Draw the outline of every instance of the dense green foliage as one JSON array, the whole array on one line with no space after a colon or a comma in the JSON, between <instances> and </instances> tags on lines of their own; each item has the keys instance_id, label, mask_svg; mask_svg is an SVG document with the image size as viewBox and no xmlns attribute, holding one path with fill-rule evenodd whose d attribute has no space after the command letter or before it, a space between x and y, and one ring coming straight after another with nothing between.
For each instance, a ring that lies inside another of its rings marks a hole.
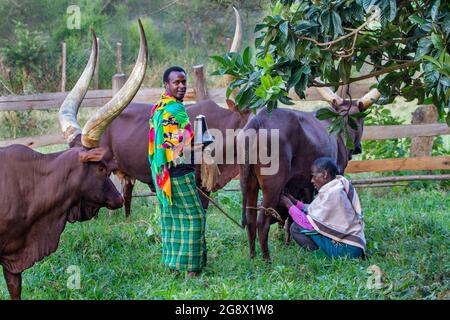
<instances>
[{"instance_id":1,"label":"dense green foliage","mask_svg":"<svg viewBox=\"0 0 450 320\"><path fill-rule=\"evenodd\" d=\"M271 13L256 25L255 31L258 35L255 41L256 58L253 62L250 48L245 49L242 54L231 54L213 57L221 66L215 74L230 74L236 79L229 87L228 94L239 87L236 101L241 109L249 108L255 110L265 105L270 110L277 107L278 102L289 104L288 92L292 87L300 97L304 97L306 88L310 86L338 86L374 77L378 80L376 86L382 94L379 104L392 103L396 96L402 96L409 101L417 98L418 104L436 104L442 117L447 110L447 122L450 126L450 113L448 109L450 101L450 56L448 52L448 44L450 32L450 14L448 2L438 0L400 1L390 0L273 0ZM341 132L352 122L351 117L338 117L331 113L322 117L335 117L334 124ZM327 83L318 83L317 76Z\"/></svg>"},{"instance_id":2,"label":"dense green foliage","mask_svg":"<svg viewBox=\"0 0 450 320\"><path fill-rule=\"evenodd\" d=\"M281 240L282 233L275 224L271 227L270 244L273 262L269 265L262 261L257 245L258 257L253 261L249 258L246 232L238 228L213 207L208 210L207 223L208 265L199 279L187 279L184 275L176 276L164 270L160 262L161 253L158 215L155 210L155 199L135 198L130 223L125 222L123 211L111 217L103 210L98 219L83 223L69 224L62 235L60 247L56 252L24 273L23 299L303 299L448 299L450 270L448 262L449 230L449 191L434 189L411 192L403 188L380 191L362 190L361 199L365 213L369 260L330 259L303 251L294 243L286 247ZM235 218L239 220L240 193L221 192L215 196ZM81 273L81 290L69 290L66 285L71 275L67 270L72 265L79 266ZM383 271L382 282L377 288L374 273L368 268L375 265ZM4 280L0 278L0 300L8 297Z\"/></svg>"}]
</instances>

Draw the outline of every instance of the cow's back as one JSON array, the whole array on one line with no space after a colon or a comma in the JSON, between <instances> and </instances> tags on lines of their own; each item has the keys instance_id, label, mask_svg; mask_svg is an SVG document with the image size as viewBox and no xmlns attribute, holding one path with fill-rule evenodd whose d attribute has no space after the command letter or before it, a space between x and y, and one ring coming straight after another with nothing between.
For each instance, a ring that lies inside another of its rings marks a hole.
<instances>
[{"instance_id":1,"label":"cow's back","mask_svg":"<svg viewBox=\"0 0 450 320\"><path fill-rule=\"evenodd\" d=\"M314 158L322 156L336 157L337 151L336 137L328 134L327 129L328 123L323 121L318 120L315 116L315 112L304 112L290 109L281 108L273 110L270 114L266 109L261 110L255 117L260 129L278 129L280 138L280 151L291 153L293 162L303 162L307 158Z\"/></svg>"},{"instance_id":2,"label":"cow's back","mask_svg":"<svg viewBox=\"0 0 450 320\"><path fill-rule=\"evenodd\" d=\"M151 105L148 103L131 103L107 128L101 140L101 146L109 150L104 159L111 165L113 169L119 169L132 177L135 177L142 182L152 184L150 166L148 160L149 118L150 120Z\"/></svg>"}]
</instances>

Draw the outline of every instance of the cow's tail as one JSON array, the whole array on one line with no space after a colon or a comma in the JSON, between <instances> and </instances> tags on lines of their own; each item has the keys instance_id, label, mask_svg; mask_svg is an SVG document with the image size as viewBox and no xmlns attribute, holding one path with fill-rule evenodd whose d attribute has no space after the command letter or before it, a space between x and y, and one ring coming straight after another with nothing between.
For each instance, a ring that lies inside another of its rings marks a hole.
<instances>
[{"instance_id":1,"label":"cow's tail","mask_svg":"<svg viewBox=\"0 0 450 320\"><path fill-rule=\"evenodd\" d=\"M241 222L244 229L247 223L246 216L247 199L248 183L249 176L250 174L249 153L249 149L246 143L244 152L245 156L245 160L243 166L243 170L241 178L242 180L241 184L242 194L242 218Z\"/></svg>"},{"instance_id":2,"label":"cow's tail","mask_svg":"<svg viewBox=\"0 0 450 320\"><path fill-rule=\"evenodd\" d=\"M244 134L240 136L238 147L239 146L244 147L244 162L241 168L241 181L242 203L242 216L241 223L244 228L247 224L246 214L247 208L247 199L249 187L249 180L253 164L250 163L250 146L257 141L253 141L249 138L247 143L246 139ZM250 121L245 127L245 129L240 133L244 133L245 130L251 128L257 130L258 128L256 121Z\"/></svg>"}]
</instances>

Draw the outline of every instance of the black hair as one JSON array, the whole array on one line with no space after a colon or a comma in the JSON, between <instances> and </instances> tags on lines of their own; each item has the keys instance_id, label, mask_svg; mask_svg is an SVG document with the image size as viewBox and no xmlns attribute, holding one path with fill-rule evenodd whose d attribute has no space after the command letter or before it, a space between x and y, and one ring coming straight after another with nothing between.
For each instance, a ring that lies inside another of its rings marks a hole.
<instances>
[{"instance_id":1,"label":"black hair","mask_svg":"<svg viewBox=\"0 0 450 320\"><path fill-rule=\"evenodd\" d=\"M182 67L178 66L172 66L165 70L165 71L163 75L163 83L165 83L169 82L169 77L170 73L175 71L176 72L182 72L186 74L185 70Z\"/></svg>"},{"instance_id":2,"label":"black hair","mask_svg":"<svg viewBox=\"0 0 450 320\"><path fill-rule=\"evenodd\" d=\"M314 166L320 170L324 170L325 171L330 175L332 179L335 179L338 172L338 169L335 160L331 158L327 157L322 157L317 159L313 162L313 166Z\"/></svg>"}]
</instances>

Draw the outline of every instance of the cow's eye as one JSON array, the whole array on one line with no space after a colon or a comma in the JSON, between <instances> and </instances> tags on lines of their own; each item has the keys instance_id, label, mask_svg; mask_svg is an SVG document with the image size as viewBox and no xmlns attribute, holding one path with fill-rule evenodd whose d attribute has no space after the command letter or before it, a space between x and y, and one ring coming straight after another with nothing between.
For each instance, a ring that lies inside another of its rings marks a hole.
<instances>
[{"instance_id":1,"label":"cow's eye","mask_svg":"<svg viewBox=\"0 0 450 320\"><path fill-rule=\"evenodd\" d=\"M106 174L106 168L103 166L99 166L98 168L98 172L101 174Z\"/></svg>"}]
</instances>

